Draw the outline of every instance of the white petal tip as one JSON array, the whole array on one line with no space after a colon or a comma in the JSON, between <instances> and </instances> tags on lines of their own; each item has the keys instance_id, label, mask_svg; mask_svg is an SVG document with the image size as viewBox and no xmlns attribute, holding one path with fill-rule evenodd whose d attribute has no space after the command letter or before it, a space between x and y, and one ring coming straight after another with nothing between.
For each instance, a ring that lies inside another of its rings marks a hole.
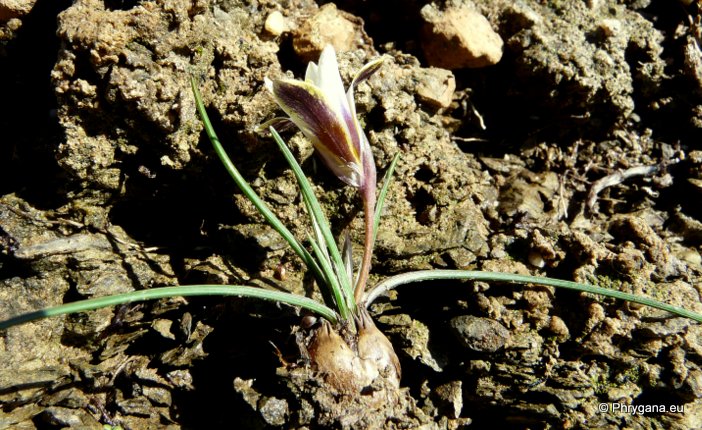
<instances>
[{"instance_id":1,"label":"white petal tip","mask_svg":"<svg viewBox=\"0 0 702 430\"><path fill-rule=\"evenodd\" d=\"M264 87L271 93L273 93L273 81L267 77L264 77Z\"/></svg>"}]
</instances>

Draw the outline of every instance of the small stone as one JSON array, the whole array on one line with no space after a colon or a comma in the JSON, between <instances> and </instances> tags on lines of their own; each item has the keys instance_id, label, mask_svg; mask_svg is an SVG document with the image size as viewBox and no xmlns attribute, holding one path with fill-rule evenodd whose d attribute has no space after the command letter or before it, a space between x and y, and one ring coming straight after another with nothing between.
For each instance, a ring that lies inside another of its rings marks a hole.
<instances>
[{"instance_id":1,"label":"small stone","mask_svg":"<svg viewBox=\"0 0 702 430\"><path fill-rule=\"evenodd\" d=\"M557 316L551 316L547 330L555 336L560 343L568 339L570 336L569 330L563 319Z\"/></svg>"},{"instance_id":2,"label":"small stone","mask_svg":"<svg viewBox=\"0 0 702 430\"><path fill-rule=\"evenodd\" d=\"M245 402L253 408L255 408L261 396L259 392L253 388L254 379L244 379L236 377L233 384L235 391L239 393L242 397Z\"/></svg>"},{"instance_id":3,"label":"small stone","mask_svg":"<svg viewBox=\"0 0 702 430\"><path fill-rule=\"evenodd\" d=\"M264 24L264 28L266 32L273 36L279 36L289 30L289 25L287 20L280 11L275 11L267 16Z\"/></svg>"},{"instance_id":4,"label":"small stone","mask_svg":"<svg viewBox=\"0 0 702 430\"><path fill-rule=\"evenodd\" d=\"M97 428L99 424L86 411L56 406L49 406L37 417L40 423L50 427L61 428ZM21 428L20 426L12 428Z\"/></svg>"},{"instance_id":5,"label":"small stone","mask_svg":"<svg viewBox=\"0 0 702 430\"><path fill-rule=\"evenodd\" d=\"M151 323L152 328L162 336L168 339L175 340L175 337L171 330L172 325L173 321L165 319L156 319Z\"/></svg>"},{"instance_id":6,"label":"small stone","mask_svg":"<svg viewBox=\"0 0 702 430\"><path fill-rule=\"evenodd\" d=\"M451 104L456 87L456 82L453 73L444 69L431 67L420 69L416 77L417 81L416 93L420 100L434 107L441 108L447 108Z\"/></svg>"},{"instance_id":7,"label":"small stone","mask_svg":"<svg viewBox=\"0 0 702 430\"><path fill-rule=\"evenodd\" d=\"M286 418L288 414L288 402L284 399L280 399L273 397L268 398L264 398L261 402L259 410L265 421L272 426L283 426L286 422Z\"/></svg>"},{"instance_id":8,"label":"small stone","mask_svg":"<svg viewBox=\"0 0 702 430\"><path fill-rule=\"evenodd\" d=\"M546 262L543 256L539 251L535 250L531 250L528 255L528 260L531 265L538 268L542 268L546 266Z\"/></svg>"},{"instance_id":9,"label":"small stone","mask_svg":"<svg viewBox=\"0 0 702 430\"><path fill-rule=\"evenodd\" d=\"M600 22L600 29L606 37L612 37L616 36L621 33L622 29L622 25L621 21L614 19L605 19Z\"/></svg>"},{"instance_id":10,"label":"small stone","mask_svg":"<svg viewBox=\"0 0 702 430\"><path fill-rule=\"evenodd\" d=\"M149 401L144 397L124 398L124 395L120 392L118 392L115 402L119 411L125 415L128 415L144 417L149 417L153 409Z\"/></svg>"},{"instance_id":11,"label":"small stone","mask_svg":"<svg viewBox=\"0 0 702 430\"><path fill-rule=\"evenodd\" d=\"M163 387L157 387L143 386L142 389L144 395L150 400L152 404L160 406L171 406L172 403L171 392L167 389Z\"/></svg>"},{"instance_id":12,"label":"small stone","mask_svg":"<svg viewBox=\"0 0 702 430\"><path fill-rule=\"evenodd\" d=\"M449 323L460 341L466 348L479 352L494 352L502 348L510 336L510 332L502 325L497 321L487 318L477 317L469 315L453 317Z\"/></svg>"},{"instance_id":13,"label":"small stone","mask_svg":"<svg viewBox=\"0 0 702 430\"><path fill-rule=\"evenodd\" d=\"M179 369L170 372L166 374L166 377L175 387L186 390L194 390L193 382L193 378L188 370Z\"/></svg>"},{"instance_id":14,"label":"small stone","mask_svg":"<svg viewBox=\"0 0 702 430\"><path fill-rule=\"evenodd\" d=\"M424 54L429 65L451 70L465 68L477 68L493 65L499 62L502 56L503 48L503 42L500 36L494 31L486 18L476 11L467 6L451 7L441 12L433 3L422 7L421 14L425 22L421 37Z\"/></svg>"},{"instance_id":15,"label":"small stone","mask_svg":"<svg viewBox=\"0 0 702 430\"><path fill-rule=\"evenodd\" d=\"M297 55L304 61L316 61L326 45L331 44L338 53L359 48L363 46L372 45L372 40L363 32L363 20L351 14L340 10L332 3L328 3L320 8L318 12L303 24L293 35L293 47Z\"/></svg>"}]
</instances>

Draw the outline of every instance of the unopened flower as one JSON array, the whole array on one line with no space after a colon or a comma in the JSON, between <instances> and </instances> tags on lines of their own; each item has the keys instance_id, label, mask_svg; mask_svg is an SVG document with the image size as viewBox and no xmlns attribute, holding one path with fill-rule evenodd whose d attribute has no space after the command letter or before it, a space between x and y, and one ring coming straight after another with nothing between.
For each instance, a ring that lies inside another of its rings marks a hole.
<instances>
[{"instance_id":1,"label":"unopened flower","mask_svg":"<svg viewBox=\"0 0 702 430\"><path fill-rule=\"evenodd\" d=\"M382 57L367 64L357 73L347 91L344 90L334 49L331 45L326 45L317 64L310 62L307 68L304 81L293 79L265 80L265 85L276 101L294 123L312 143L328 167L345 183L369 193L375 192L376 178L376 169L368 140L357 119L354 98L354 87L377 71L382 63Z\"/></svg>"},{"instance_id":2,"label":"unopened flower","mask_svg":"<svg viewBox=\"0 0 702 430\"><path fill-rule=\"evenodd\" d=\"M354 291L355 302L362 300L371 265L374 232L373 221L376 199L376 169L369 142L357 119L354 97L354 87L369 77L381 67L383 56L368 63L357 72L347 91L344 90L334 49L331 45L327 45L321 53L318 64L310 62L307 68L304 81L293 79L265 80L265 86L290 119L305 135L311 142L329 168L346 184L358 188L364 207L365 229L364 252Z\"/></svg>"}]
</instances>

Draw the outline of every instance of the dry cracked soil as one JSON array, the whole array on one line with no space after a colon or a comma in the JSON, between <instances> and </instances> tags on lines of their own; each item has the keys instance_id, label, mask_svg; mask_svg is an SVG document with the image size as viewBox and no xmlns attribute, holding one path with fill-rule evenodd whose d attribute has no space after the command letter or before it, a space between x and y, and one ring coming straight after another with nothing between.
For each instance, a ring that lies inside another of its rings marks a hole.
<instances>
[{"instance_id":1,"label":"dry cracked soil","mask_svg":"<svg viewBox=\"0 0 702 430\"><path fill-rule=\"evenodd\" d=\"M269 136L256 132L256 126L281 113L263 87L264 77L303 76L307 62L317 58L321 43L334 42L345 83L367 61L385 54L383 69L356 89L357 108L381 174L397 152L401 155L377 240L371 283L417 269L470 269L539 275L591 283L702 311L702 146L702 66L700 4L689 0L444 0L340 0L334 3L307 0L0 0L0 318L81 299L162 286L202 283L255 285L316 297L302 264L234 187L203 134L189 85L190 75L198 78L205 104L229 153L255 189L299 238L310 228L293 177ZM702 428L702 325L649 308L586 294L528 285L443 281L404 286L377 300L370 312L396 348L403 370L400 390L376 386L375 395L348 396L334 391L303 361L295 339L306 334L296 309L248 299L192 298L136 303L29 323L0 332L0 429L359 428ZM359 245L363 229L358 199L318 162L303 135L290 130L283 135L309 175L338 235L347 230ZM466 61L452 44L470 45L480 32L485 55ZM454 23L471 31L441 39ZM640 414L623 411L623 406L642 408Z\"/></svg>"}]
</instances>

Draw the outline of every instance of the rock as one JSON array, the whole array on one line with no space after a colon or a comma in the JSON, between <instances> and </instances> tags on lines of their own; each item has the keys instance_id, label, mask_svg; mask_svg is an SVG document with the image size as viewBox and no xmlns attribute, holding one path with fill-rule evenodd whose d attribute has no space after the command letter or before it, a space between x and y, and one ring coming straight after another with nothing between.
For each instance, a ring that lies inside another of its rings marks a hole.
<instances>
[{"instance_id":1,"label":"rock","mask_svg":"<svg viewBox=\"0 0 702 430\"><path fill-rule=\"evenodd\" d=\"M173 321L166 319L157 319L152 322L151 327L162 336L167 339L175 340L175 337L171 330L172 325Z\"/></svg>"},{"instance_id":2,"label":"rock","mask_svg":"<svg viewBox=\"0 0 702 430\"><path fill-rule=\"evenodd\" d=\"M421 35L423 51L429 65L449 69L476 68L494 65L502 58L503 42L501 38L492 28L490 24L484 16L467 6L450 7L445 10L439 10L434 3L422 7L421 14L425 22Z\"/></svg>"},{"instance_id":3,"label":"rock","mask_svg":"<svg viewBox=\"0 0 702 430\"><path fill-rule=\"evenodd\" d=\"M150 402L155 405L164 406L170 406L172 403L172 399L171 392L167 388L163 387L158 387L144 386L142 389L143 393Z\"/></svg>"},{"instance_id":4,"label":"rock","mask_svg":"<svg viewBox=\"0 0 702 430\"><path fill-rule=\"evenodd\" d=\"M259 409L262 416L267 423L272 426L282 426L286 424L286 418L289 412L288 402L284 399L280 399L273 397L268 398L264 398L261 402Z\"/></svg>"},{"instance_id":5,"label":"rock","mask_svg":"<svg viewBox=\"0 0 702 430\"><path fill-rule=\"evenodd\" d=\"M149 400L143 397L138 397L128 398L120 391L118 391L116 400L115 402L120 412L125 415L131 415L139 417L149 417L152 409Z\"/></svg>"},{"instance_id":6,"label":"rock","mask_svg":"<svg viewBox=\"0 0 702 430\"><path fill-rule=\"evenodd\" d=\"M494 352L502 348L510 336L510 332L498 322L492 319L477 317L469 315L464 315L451 318L450 325L460 342L467 348L479 352Z\"/></svg>"},{"instance_id":7,"label":"rock","mask_svg":"<svg viewBox=\"0 0 702 430\"><path fill-rule=\"evenodd\" d=\"M288 21L282 14L280 11L275 11L267 16L264 24L264 28L266 32L273 36L279 36L289 30L290 25Z\"/></svg>"},{"instance_id":8,"label":"rock","mask_svg":"<svg viewBox=\"0 0 702 430\"><path fill-rule=\"evenodd\" d=\"M337 52L341 52L360 48L364 46L372 46L372 41L364 32L362 19L343 11L338 10L332 2L321 7L318 12L303 24L293 35L293 47L297 55L304 61L317 61L324 47L328 44L333 45Z\"/></svg>"},{"instance_id":9,"label":"rock","mask_svg":"<svg viewBox=\"0 0 702 430\"><path fill-rule=\"evenodd\" d=\"M456 87L456 82L453 73L444 69L431 67L422 69L417 73L417 81L416 94L419 99L431 106L439 108L447 108L451 103Z\"/></svg>"},{"instance_id":10,"label":"rock","mask_svg":"<svg viewBox=\"0 0 702 430\"><path fill-rule=\"evenodd\" d=\"M561 317L555 316L551 316L548 327L545 329L550 333L556 337L557 341L562 342L566 341L570 336L570 332L566 324Z\"/></svg>"},{"instance_id":11,"label":"rock","mask_svg":"<svg viewBox=\"0 0 702 430\"><path fill-rule=\"evenodd\" d=\"M103 428L89 413L83 410L78 410L70 408L56 406L52 406L45 409L35 420L40 423L50 427L63 428L74 428L93 429L97 430Z\"/></svg>"}]
</instances>

